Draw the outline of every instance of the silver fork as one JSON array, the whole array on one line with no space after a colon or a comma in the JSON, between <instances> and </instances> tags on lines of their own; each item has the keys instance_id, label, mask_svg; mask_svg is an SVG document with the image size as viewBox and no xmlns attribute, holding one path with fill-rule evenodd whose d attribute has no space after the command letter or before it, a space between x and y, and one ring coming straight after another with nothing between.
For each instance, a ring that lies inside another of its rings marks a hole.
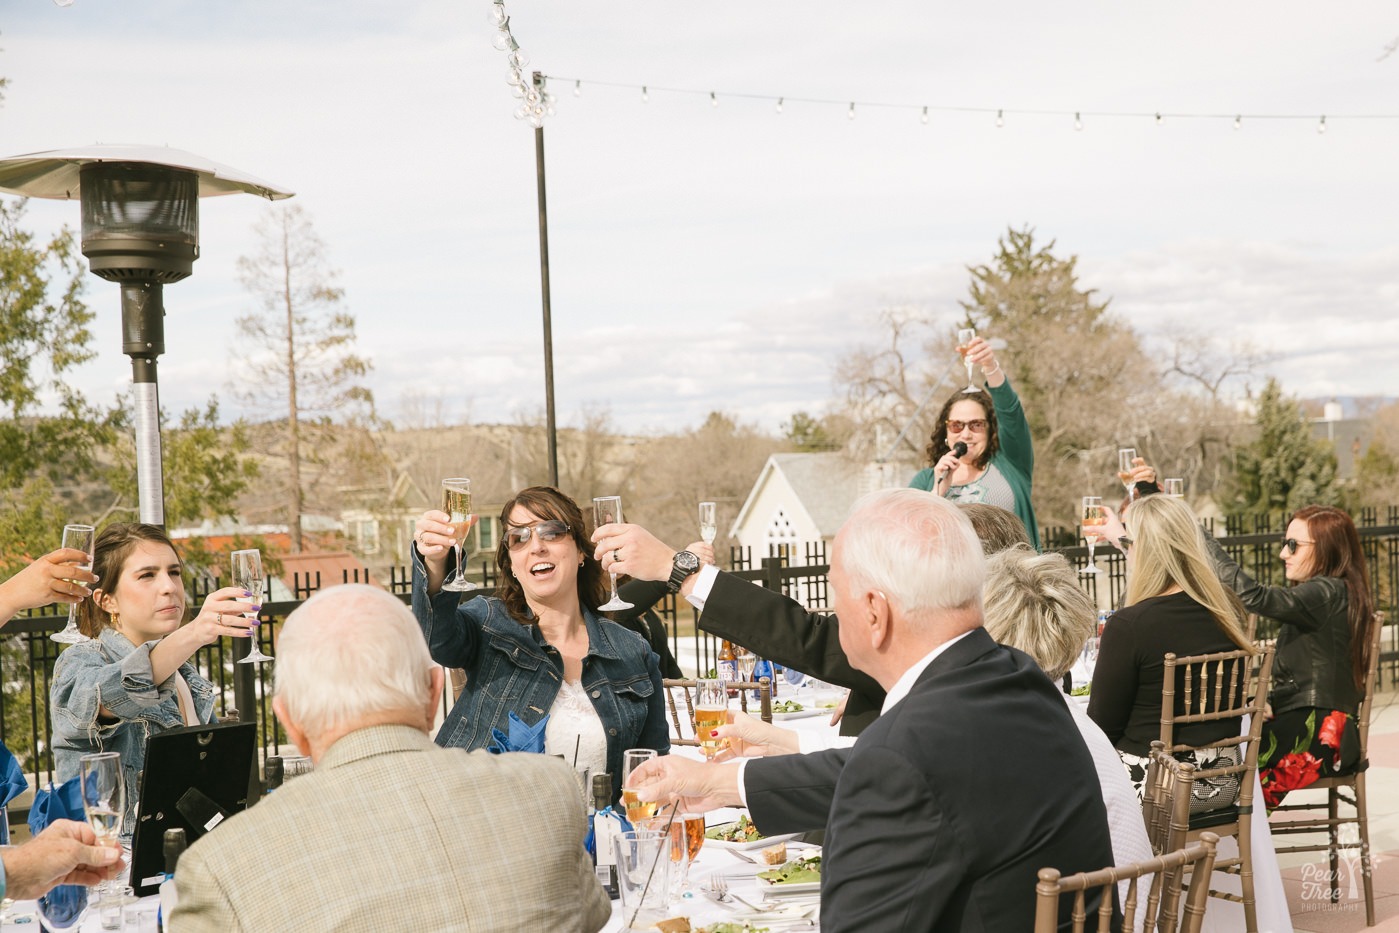
<instances>
[{"instance_id":1,"label":"silver fork","mask_svg":"<svg viewBox=\"0 0 1399 933\"><path fill-rule=\"evenodd\" d=\"M707 889L708 893L717 901L724 904L730 900L730 896L728 892L728 886L726 878L720 873L716 872L709 877Z\"/></svg>"}]
</instances>

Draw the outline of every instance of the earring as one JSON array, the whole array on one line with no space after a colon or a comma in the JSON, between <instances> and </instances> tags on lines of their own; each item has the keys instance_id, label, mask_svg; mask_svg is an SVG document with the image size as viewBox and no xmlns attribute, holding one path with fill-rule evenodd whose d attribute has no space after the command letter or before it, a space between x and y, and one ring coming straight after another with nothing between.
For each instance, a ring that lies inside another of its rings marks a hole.
<instances>
[{"instance_id":1,"label":"earring","mask_svg":"<svg viewBox=\"0 0 1399 933\"><path fill-rule=\"evenodd\" d=\"M119 629L120 625L119 613L113 611L109 613L111 627Z\"/></svg>"}]
</instances>

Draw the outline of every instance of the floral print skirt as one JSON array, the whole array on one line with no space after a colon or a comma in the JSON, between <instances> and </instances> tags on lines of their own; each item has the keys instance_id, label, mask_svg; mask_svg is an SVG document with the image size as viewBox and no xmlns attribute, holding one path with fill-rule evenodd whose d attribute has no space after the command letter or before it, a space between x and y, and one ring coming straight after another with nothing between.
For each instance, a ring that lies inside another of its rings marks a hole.
<instances>
[{"instance_id":1,"label":"floral print skirt","mask_svg":"<svg viewBox=\"0 0 1399 933\"><path fill-rule=\"evenodd\" d=\"M1279 714L1264 723L1259 755L1259 776L1266 807L1271 810L1280 804L1288 792L1307 787L1321 778L1344 774L1354 769L1359 759L1359 736L1354 717L1342 711L1317 708L1298 708Z\"/></svg>"}]
</instances>

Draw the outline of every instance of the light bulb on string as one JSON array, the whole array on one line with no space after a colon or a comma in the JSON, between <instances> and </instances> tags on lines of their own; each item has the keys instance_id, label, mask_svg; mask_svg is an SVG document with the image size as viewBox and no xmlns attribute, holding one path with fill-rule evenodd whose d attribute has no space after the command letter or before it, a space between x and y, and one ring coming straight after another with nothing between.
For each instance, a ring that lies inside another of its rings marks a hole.
<instances>
[{"instance_id":1,"label":"light bulb on string","mask_svg":"<svg viewBox=\"0 0 1399 933\"><path fill-rule=\"evenodd\" d=\"M717 96L715 92L711 91L710 94L711 103L712 107L717 108L718 104Z\"/></svg>"},{"instance_id":2,"label":"light bulb on string","mask_svg":"<svg viewBox=\"0 0 1399 933\"><path fill-rule=\"evenodd\" d=\"M581 97L581 80L575 80L575 86L573 92L575 97Z\"/></svg>"},{"instance_id":3,"label":"light bulb on string","mask_svg":"<svg viewBox=\"0 0 1399 933\"><path fill-rule=\"evenodd\" d=\"M1154 117L1155 123L1158 127L1163 124L1163 119L1161 113L1157 112Z\"/></svg>"},{"instance_id":4,"label":"light bulb on string","mask_svg":"<svg viewBox=\"0 0 1399 933\"><path fill-rule=\"evenodd\" d=\"M493 47L501 51L506 51L511 47L513 40L509 28L508 17L505 22L501 24L497 32L492 41Z\"/></svg>"},{"instance_id":5,"label":"light bulb on string","mask_svg":"<svg viewBox=\"0 0 1399 933\"><path fill-rule=\"evenodd\" d=\"M1241 115L1236 115L1233 121L1232 128L1236 131L1241 128Z\"/></svg>"},{"instance_id":6,"label":"light bulb on string","mask_svg":"<svg viewBox=\"0 0 1399 933\"><path fill-rule=\"evenodd\" d=\"M921 111L920 122L925 125L929 123L929 109L927 106L923 106Z\"/></svg>"},{"instance_id":7,"label":"light bulb on string","mask_svg":"<svg viewBox=\"0 0 1399 933\"><path fill-rule=\"evenodd\" d=\"M995 124L997 128L1002 128L1004 125L1003 110L998 109Z\"/></svg>"},{"instance_id":8,"label":"light bulb on string","mask_svg":"<svg viewBox=\"0 0 1399 933\"><path fill-rule=\"evenodd\" d=\"M775 106L775 112L780 115L783 111L784 102L785 98L780 97L777 102Z\"/></svg>"},{"instance_id":9,"label":"light bulb on string","mask_svg":"<svg viewBox=\"0 0 1399 933\"><path fill-rule=\"evenodd\" d=\"M507 60L512 68L518 68L522 70L528 65L529 61L528 55L521 49L516 47L507 55Z\"/></svg>"},{"instance_id":10,"label":"light bulb on string","mask_svg":"<svg viewBox=\"0 0 1399 933\"><path fill-rule=\"evenodd\" d=\"M1317 129L1318 134L1325 134L1326 130L1326 119L1325 115L1321 115L1319 123Z\"/></svg>"},{"instance_id":11,"label":"light bulb on string","mask_svg":"<svg viewBox=\"0 0 1399 933\"><path fill-rule=\"evenodd\" d=\"M847 116L848 120L853 120L855 117L855 105L853 101L849 105Z\"/></svg>"},{"instance_id":12,"label":"light bulb on string","mask_svg":"<svg viewBox=\"0 0 1399 933\"><path fill-rule=\"evenodd\" d=\"M494 0L488 14L487 20L494 26L498 28L504 25L508 19L504 5L504 0Z\"/></svg>"},{"instance_id":13,"label":"light bulb on string","mask_svg":"<svg viewBox=\"0 0 1399 933\"><path fill-rule=\"evenodd\" d=\"M530 111L528 105L522 103L521 105L514 110L513 115L515 119L522 120L528 117Z\"/></svg>"},{"instance_id":14,"label":"light bulb on string","mask_svg":"<svg viewBox=\"0 0 1399 933\"><path fill-rule=\"evenodd\" d=\"M649 95L647 86L643 86L641 90L641 101L645 103L649 101Z\"/></svg>"},{"instance_id":15,"label":"light bulb on string","mask_svg":"<svg viewBox=\"0 0 1399 933\"><path fill-rule=\"evenodd\" d=\"M1074 129L1077 131L1081 131L1083 127L1080 112L1075 112L1074 119Z\"/></svg>"}]
</instances>

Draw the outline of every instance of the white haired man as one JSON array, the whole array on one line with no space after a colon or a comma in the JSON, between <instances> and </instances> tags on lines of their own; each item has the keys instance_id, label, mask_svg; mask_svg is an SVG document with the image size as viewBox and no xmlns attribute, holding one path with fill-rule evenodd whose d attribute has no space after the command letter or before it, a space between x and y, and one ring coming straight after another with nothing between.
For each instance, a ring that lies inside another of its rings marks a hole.
<instances>
[{"instance_id":1,"label":"white haired man","mask_svg":"<svg viewBox=\"0 0 1399 933\"><path fill-rule=\"evenodd\" d=\"M175 931L442 931L599 930L610 917L610 902L596 881L582 843L586 830L583 803L571 767L550 756L440 748L428 737L443 688L443 670L432 663L423 637L408 607L386 592L365 585L343 585L317 593L288 617L279 639L273 706L290 739L315 762L315 771L285 784L274 795L202 837L180 859L176 880L179 902L171 920Z\"/></svg>"},{"instance_id":2,"label":"white haired man","mask_svg":"<svg viewBox=\"0 0 1399 933\"><path fill-rule=\"evenodd\" d=\"M822 876L821 929L828 931L1020 931L1033 927L1036 871L1051 866L1066 874L1110 866L1113 852L1092 761L1057 689L1026 654L996 644L982 627L981 593L985 569L982 548L967 517L954 505L918 489L877 492L859 501L833 543L830 583L841 644L854 667L871 675L886 691L883 711L850 748L716 765L671 757L638 769L643 798L684 797L690 807L745 804L763 834L827 829ZM641 532L621 544L625 560L661 563Z\"/></svg>"}]
</instances>

